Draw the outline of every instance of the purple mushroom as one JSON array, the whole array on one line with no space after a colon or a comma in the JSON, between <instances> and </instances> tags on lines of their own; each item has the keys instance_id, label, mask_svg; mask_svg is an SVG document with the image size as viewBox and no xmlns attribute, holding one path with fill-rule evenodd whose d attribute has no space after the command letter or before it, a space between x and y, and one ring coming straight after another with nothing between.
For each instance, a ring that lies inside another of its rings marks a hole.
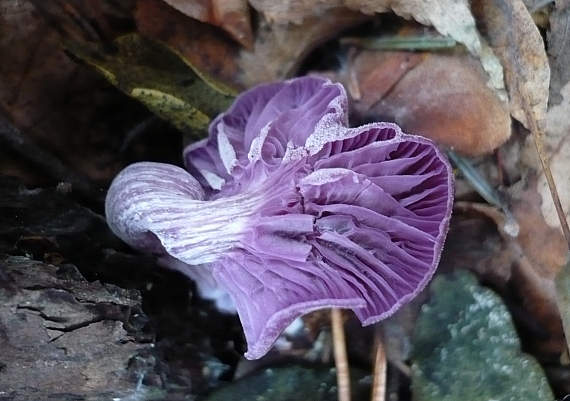
<instances>
[{"instance_id":1,"label":"purple mushroom","mask_svg":"<svg viewBox=\"0 0 570 401\"><path fill-rule=\"evenodd\" d=\"M374 123L355 128L348 128L346 92L341 85L316 77L303 77L283 82L258 86L240 95L230 109L212 121L208 138L188 147L184 154L187 170L170 165L146 162L129 166L117 176L109 191L106 202L107 219L112 230L135 249L159 254L164 265L181 271L195 280L200 295L215 300L220 309L237 312L243 325L248 347L246 358L257 359L267 352L283 330L297 317L320 308L351 308L365 326L386 318L421 291L433 275L439 260L451 213L453 184L450 166L441 151L428 139L402 133L399 127L390 123Z\"/></svg>"}]
</instances>

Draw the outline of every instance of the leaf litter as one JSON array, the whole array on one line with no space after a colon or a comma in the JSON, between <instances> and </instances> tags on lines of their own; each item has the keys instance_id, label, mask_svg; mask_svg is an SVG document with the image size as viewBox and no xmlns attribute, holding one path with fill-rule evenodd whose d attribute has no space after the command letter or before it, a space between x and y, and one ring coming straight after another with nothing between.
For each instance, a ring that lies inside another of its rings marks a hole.
<instances>
[{"instance_id":1,"label":"leaf litter","mask_svg":"<svg viewBox=\"0 0 570 401\"><path fill-rule=\"evenodd\" d=\"M520 229L515 236L504 231L505 211L486 203L457 171L457 202L448 240L439 268L441 275L469 269L480 282L495 291L508 308L523 349L542 365L556 398L570 394L570 367L563 325L570 325L566 260L568 251L534 140L544 141L544 152L565 211L570 210L570 183L567 176L570 80L565 62L570 56L568 6L560 1L529 10L519 0L490 0L474 3L448 1L344 2L237 0L228 2L137 0L118 10L112 1L88 2L62 0L47 6L9 0L0 5L0 26L19 26L27 29L0 29L0 81L11 83L0 88L0 109L6 121L70 168L107 187L120 168L134 160L177 160L183 140L180 135L163 136L192 120L187 110L205 110L195 100L181 95L174 73L168 77L174 84L147 89L154 78L161 77L160 61L172 60L169 66L179 63L216 94L222 87L244 88L305 73L325 75L346 84L355 125L381 118L400 123L406 130L432 137L444 148L455 149L460 157L467 157L514 217ZM245 343L235 319L219 315L192 293L192 285L166 273L124 280L127 269L122 268L116 276L104 274L105 280L136 288L142 291L158 350L155 356L166 369L148 378L144 385L166 388L166 394L202 394L246 370L262 372L262 367L288 360L309 360L325 365L332 355L328 314L306 319L305 329L287 332L275 350L262 363L249 365L239 359ZM75 63L63 53L60 43L78 43L74 54L96 66L96 58L88 58L79 49L97 49L99 56L114 48L112 41L133 31L165 44L159 52L153 44L140 53L160 68L131 80L127 70L122 86L129 98L105 83L93 70ZM411 399L410 391L421 392L409 369L410 350L419 351L413 332L417 319L425 315L420 305L436 298L426 293L380 326L387 348L389 367L385 383L387 396L401 400ZM96 242L83 261L79 252L59 245L60 256L53 253L59 243L37 230L23 242L10 237L2 251L6 255L22 254L58 265L71 256L82 274L95 281L97 264L136 265L131 258L140 257L118 242ZM414 20L459 43L454 48L391 51L361 48L345 38L405 38L404 31L390 29L394 19L411 30ZM45 178L44 169L2 146L2 174L14 175L30 187L54 187L59 177ZM349 314L344 316L349 361L355 367L371 369L375 333L360 328ZM134 140L129 156L119 156L119 162L101 169L99 160L117 152L129 130L152 114L138 103L142 98L164 121L141 134L151 140ZM37 49L22 39L27 35L45 39L46 46ZM98 212L102 210L95 197L77 199ZM145 285L170 289L170 297L145 290ZM221 106L213 106L201 123L203 128ZM169 113L151 103L165 100ZM0 213L13 215L15 208L3 206ZM6 225L15 227L16 221L4 219ZM22 207L18 211L26 216L32 212ZM543 21L537 28L538 12ZM209 322L197 327L195 321Z\"/></svg>"}]
</instances>

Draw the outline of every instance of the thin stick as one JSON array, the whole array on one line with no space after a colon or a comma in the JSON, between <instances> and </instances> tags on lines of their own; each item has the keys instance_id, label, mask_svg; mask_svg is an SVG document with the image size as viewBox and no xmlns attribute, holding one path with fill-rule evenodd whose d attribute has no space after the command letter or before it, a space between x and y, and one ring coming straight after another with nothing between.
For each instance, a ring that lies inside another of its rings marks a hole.
<instances>
[{"instance_id":1,"label":"thin stick","mask_svg":"<svg viewBox=\"0 0 570 401\"><path fill-rule=\"evenodd\" d=\"M343 319L341 310L336 308L331 308L331 320L334 354L337 376L338 398L339 401L350 401L351 397L350 390L350 383L349 368L347 359L347 355Z\"/></svg>"},{"instance_id":2,"label":"thin stick","mask_svg":"<svg viewBox=\"0 0 570 401\"><path fill-rule=\"evenodd\" d=\"M372 394L371 401L384 401L386 396L386 381L387 363L385 350L383 342L383 337L380 329L377 329L375 335L375 349L376 347L375 356L373 378Z\"/></svg>"}]
</instances>

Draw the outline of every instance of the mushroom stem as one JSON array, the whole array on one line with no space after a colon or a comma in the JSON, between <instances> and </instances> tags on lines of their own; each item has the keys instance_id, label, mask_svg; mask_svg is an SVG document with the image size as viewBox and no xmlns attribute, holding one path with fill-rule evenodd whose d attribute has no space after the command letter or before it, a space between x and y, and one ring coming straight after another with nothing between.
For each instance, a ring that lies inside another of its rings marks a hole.
<instances>
[{"instance_id":1,"label":"mushroom stem","mask_svg":"<svg viewBox=\"0 0 570 401\"><path fill-rule=\"evenodd\" d=\"M375 354L373 378L372 394L371 401L384 401L386 396L386 377L387 365L385 349L383 342L383 337L381 331L377 326L375 333L375 347L376 349Z\"/></svg>"},{"instance_id":2,"label":"mushroom stem","mask_svg":"<svg viewBox=\"0 0 570 401\"><path fill-rule=\"evenodd\" d=\"M337 308L331 308L331 321L333 340L333 346L337 377L338 397L339 401L350 401L351 397L350 388L350 377L348 364L344 328L344 324L341 310Z\"/></svg>"}]
</instances>

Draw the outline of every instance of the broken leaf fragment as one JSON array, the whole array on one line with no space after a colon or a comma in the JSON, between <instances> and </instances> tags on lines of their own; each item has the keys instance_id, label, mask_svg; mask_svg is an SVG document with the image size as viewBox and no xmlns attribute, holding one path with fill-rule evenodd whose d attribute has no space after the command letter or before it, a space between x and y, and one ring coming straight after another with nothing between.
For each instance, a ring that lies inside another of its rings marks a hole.
<instances>
[{"instance_id":1,"label":"broken leaf fragment","mask_svg":"<svg viewBox=\"0 0 570 401\"><path fill-rule=\"evenodd\" d=\"M192 18L220 27L232 36L232 38L238 42L243 46L250 48L253 43L253 34L251 25L249 8L247 0L235 0L231 1L221 0L192 1L182 0L163 0L169 5L186 15Z\"/></svg>"},{"instance_id":2,"label":"broken leaf fragment","mask_svg":"<svg viewBox=\"0 0 570 401\"><path fill-rule=\"evenodd\" d=\"M152 89L146 88L133 88L129 95L149 106L157 115L169 120L175 126L183 131L194 128L201 129L207 127L211 119L210 117L183 100L167 93Z\"/></svg>"},{"instance_id":3,"label":"broken leaf fragment","mask_svg":"<svg viewBox=\"0 0 570 401\"><path fill-rule=\"evenodd\" d=\"M479 61L467 53L455 55L404 51L393 52L361 50L348 60L348 66L334 75L333 79L344 83L353 99L350 106L360 121L393 121L408 132L428 137L442 146L453 149L464 155L475 156L489 153L504 143L511 135L511 119L508 107L487 84L487 76Z\"/></svg>"},{"instance_id":4,"label":"broken leaf fragment","mask_svg":"<svg viewBox=\"0 0 570 401\"><path fill-rule=\"evenodd\" d=\"M195 69L166 46L136 34L130 34L117 38L111 46L102 44L82 43L66 43L66 47L72 54L98 70L107 80L130 96L140 101L160 117L170 122L186 134L195 137L203 136L211 119L229 106L233 100L231 90L218 83L204 73Z\"/></svg>"}]
</instances>

